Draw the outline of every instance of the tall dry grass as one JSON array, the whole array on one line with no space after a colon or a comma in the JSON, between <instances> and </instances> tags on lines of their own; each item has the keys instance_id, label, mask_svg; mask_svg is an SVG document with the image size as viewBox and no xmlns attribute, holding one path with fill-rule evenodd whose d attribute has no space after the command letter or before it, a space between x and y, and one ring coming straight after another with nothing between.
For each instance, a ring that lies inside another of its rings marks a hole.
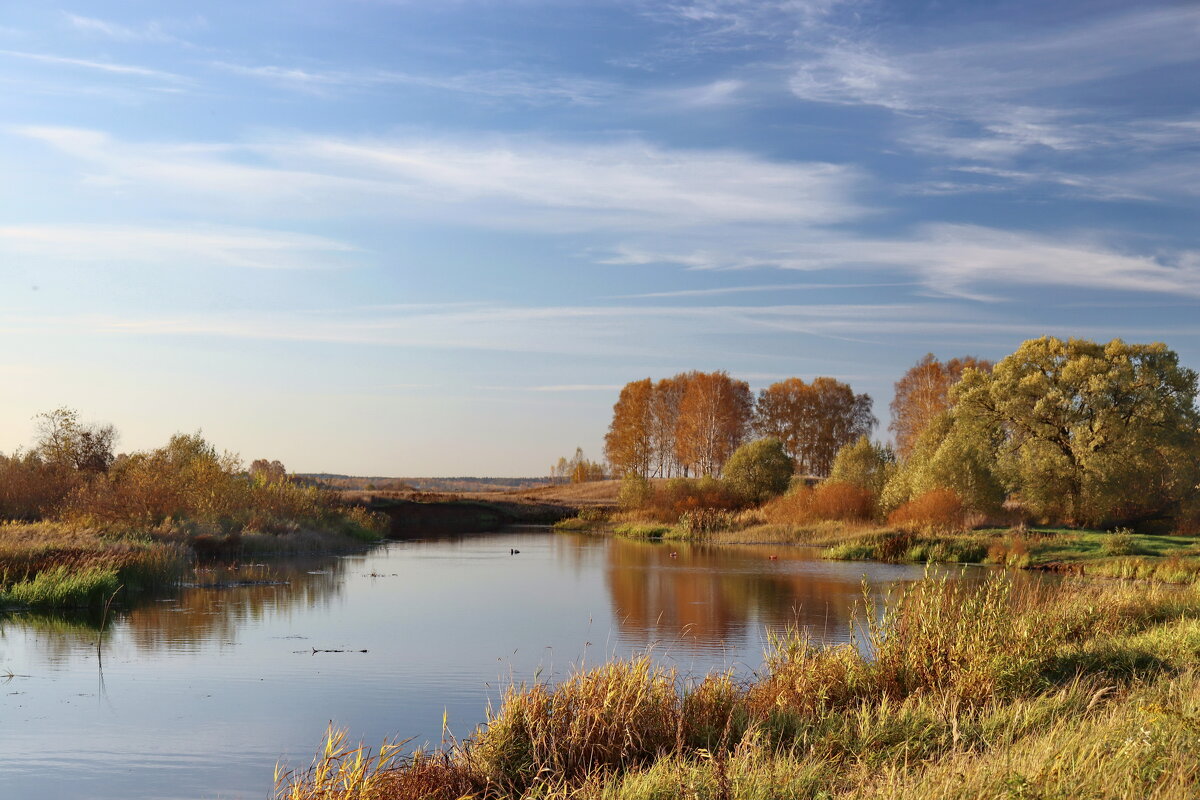
<instances>
[{"instance_id":1,"label":"tall dry grass","mask_svg":"<svg viewBox=\"0 0 1200 800\"><path fill-rule=\"evenodd\" d=\"M1002 573L978 587L930 576L893 594L884 609L860 605L858 641L833 647L820 646L798 631L773 637L762 671L751 680L737 681L724 674L689 683L644 657L579 672L557 686L539 684L510 688L495 716L470 739L447 750L379 768L377 785L406 780L409 793L327 795L303 780L284 786L290 800L320 797L559 798L650 800L657 798L896 797L1074 797L1060 793L1074 782L1090 787L1088 797L1195 797L1200 654L1200 595L1071 581L1057 586L1015 581ZM1106 782L1089 772L1102 767L1105 752L1123 772ZM1022 764L1018 775L1005 767ZM1188 689L1171 690L1181 680Z\"/></svg>"}]
</instances>

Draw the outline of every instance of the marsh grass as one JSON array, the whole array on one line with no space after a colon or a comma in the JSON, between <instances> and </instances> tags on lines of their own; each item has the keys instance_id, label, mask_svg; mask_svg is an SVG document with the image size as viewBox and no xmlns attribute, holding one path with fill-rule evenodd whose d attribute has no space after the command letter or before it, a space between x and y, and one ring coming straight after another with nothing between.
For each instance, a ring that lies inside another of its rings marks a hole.
<instances>
[{"instance_id":1,"label":"marsh grass","mask_svg":"<svg viewBox=\"0 0 1200 800\"><path fill-rule=\"evenodd\" d=\"M220 524L170 519L150 527L84 526L71 522L0 523L0 607L59 608L97 607L119 586L123 588L120 599L126 601L139 594L167 590L177 585L195 559L286 553L346 551L380 538L378 521L351 512L337 523L322 529L299 527L281 534L260 531L224 532Z\"/></svg>"},{"instance_id":2,"label":"marsh grass","mask_svg":"<svg viewBox=\"0 0 1200 800\"><path fill-rule=\"evenodd\" d=\"M1180 798L1197 796L1197 753L1200 745L1200 596L1194 591L1069 580L1053 585L1021 580L999 573L978 586L931 576L893 593L883 608L859 605L858 641L827 648L796 630L772 637L761 672L743 681L723 673L688 681L644 656L576 673L561 683L511 686L488 722L463 743L378 767L369 792L329 795L320 782L297 780L282 787L288 800L315 798L577 798L584 800L827 798Z\"/></svg>"},{"instance_id":3,"label":"marsh grass","mask_svg":"<svg viewBox=\"0 0 1200 800\"><path fill-rule=\"evenodd\" d=\"M1146 580L1172 584L1192 584L1200 582L1200 557L1183 557L1176 554L1164 558L1132 557L1103 559L1087 564L1086 571L1088 575L1129 580Z\"/></svg>"},{"instance_id":4,"label":"marsh grass","mask_svg":"<svg viewBox=\"0 0 1200 800\"><path fill-rule=\"evenodd\" d=\"M36 609L95 607L101 605L120 588L118 573L115 569L93 568L77 569L67 566L58 566L40 572L28 579L11 583L0 592L0 606L13 606Z\"/></svg>"}]
</instances>

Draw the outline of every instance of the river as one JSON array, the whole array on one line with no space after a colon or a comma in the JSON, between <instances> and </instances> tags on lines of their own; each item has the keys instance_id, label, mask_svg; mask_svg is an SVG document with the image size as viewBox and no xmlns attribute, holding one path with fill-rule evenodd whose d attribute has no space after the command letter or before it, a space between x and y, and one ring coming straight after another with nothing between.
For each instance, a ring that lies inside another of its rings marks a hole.
<instances>
[{"instance_id":1,"label":"river","mask_svg":"<svg viewBox=\"0 0 1200 800\"><path fill-rule=\"evenodd\" d=\"M845 641L865 574L875 594L922 576L922 567L823 561L808 549L777 546L712 547L513 530L494 534L388 543L358 555L242 563L197 571L196 583L253 582L236 588L183 588L175 595L112 614L99 645L95 621L27 614L0 617L0 799L5 800L201 800L261 800L270 796L275 763L303 767L311 760L331 722L371 745L396 736L438 744L444 715L454 736L468 735L510 680L558 679L576 666L647 651L688 675L731 667L746 675L760 666L767 631L800 624L822 641Z\"/></svg>"}]
</instances>

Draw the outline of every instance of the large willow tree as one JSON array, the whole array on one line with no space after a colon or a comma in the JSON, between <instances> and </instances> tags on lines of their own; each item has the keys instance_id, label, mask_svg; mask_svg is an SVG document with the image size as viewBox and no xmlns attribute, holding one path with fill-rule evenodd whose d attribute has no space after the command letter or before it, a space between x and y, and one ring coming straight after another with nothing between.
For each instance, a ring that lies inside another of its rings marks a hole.
<instances>
[{"instance_id":1,"label":"large willow tree","mask_svg":"<svg viewBox=\"0 0 1200 800\"><path fill-rule=\"evenodd\" d=\"M968 369L955 389L954 436L965 436L994 451L997 473L1009 491L1037 516L1078 524L1138 523L1175 517L1195 499L1200 478L1200 414L1196 408L1197 374L1179 365L1177 355L1163 344L1128 344L1118 339L1105 344L1083 340L1046 337L1025 342L1016 352L997 363L991 373Z\"/></svg>"}]
</instances>

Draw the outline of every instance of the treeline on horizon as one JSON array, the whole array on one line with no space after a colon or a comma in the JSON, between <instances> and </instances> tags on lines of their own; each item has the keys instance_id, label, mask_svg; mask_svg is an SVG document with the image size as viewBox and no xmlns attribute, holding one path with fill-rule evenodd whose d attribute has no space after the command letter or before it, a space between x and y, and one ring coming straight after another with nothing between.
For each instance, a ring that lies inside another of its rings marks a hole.
<instances>
[{"instance_id":1,"label":"treeline on horizon","mask_svg":"<svg viewBox=\"0 0 1200 800\"><path fill-rule=\"evenodd\" d=\"M869 440L875 423L870 397L833 378L780 380L753 397L747 384L721 372L690 372L660 381L645 379L628 383L619 395L605 442L605 453L614 475L624 477L622 506L665 522L706 508L727 511L760 505L769 521L799 524L823 520L882 522L913 528L960 528L986 521L1093 526L1129 525L1144 530L1200 532L1200 413L1197 409L1197 376L1164 344L1101 343L1045 337L1028 341L996 364L969 356L940 361L930 353L897 379L891 410L895 447ZM650 478L676 478L664 484Z\"/></svg>"}]
</instances>

